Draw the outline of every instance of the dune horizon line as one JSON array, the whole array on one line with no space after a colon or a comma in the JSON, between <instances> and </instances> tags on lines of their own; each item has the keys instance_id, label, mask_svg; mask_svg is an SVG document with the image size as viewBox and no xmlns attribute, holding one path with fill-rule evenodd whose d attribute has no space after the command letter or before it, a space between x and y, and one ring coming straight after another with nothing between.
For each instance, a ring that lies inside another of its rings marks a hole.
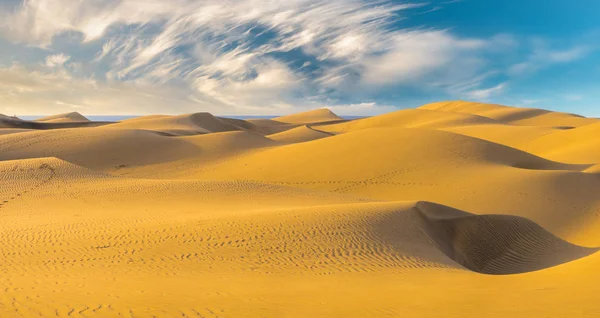
<instances>
[{"instance_id":1,"label":"dune horizon line","mask_svg":"<svg viewBox=\"0 0 600 318\"><path fill-rule=\"evenodd\" d=\"M118 118L127 119L155 115L177 116L204 112L200 110L196 112L180 113L151 113L137 114L133 113L121 114L96 114L83 114L77 111L61 113L33 114L20 114L22 115L13 114L11 117L21 118L29 120L35 120L58 115L79 114L77 115L95 118ZM321 110L327 110L333 112L330 107L325 106L314 108L300 109L296 112L273 114L212 114L219 117L240 118L270 118L268 119L299 113ZM547 108L541 108L514 106L495 104L490 104L488 105L525 109L538 110L576 115L588 118L599 118L595 116L585 116L577 113L557 111ZM380 114L360 114L362 115L336 113L336 115L347 118L360 118L376 116ZM439 102L479 103L476 102L461 100L455 100L451 101L441 101ZM425 104L415 107L399 107L394 111L416 108L427 105L429 104ZM0 113L0 115L10 116L9 115Z\"/></svg>"}]
</instances>

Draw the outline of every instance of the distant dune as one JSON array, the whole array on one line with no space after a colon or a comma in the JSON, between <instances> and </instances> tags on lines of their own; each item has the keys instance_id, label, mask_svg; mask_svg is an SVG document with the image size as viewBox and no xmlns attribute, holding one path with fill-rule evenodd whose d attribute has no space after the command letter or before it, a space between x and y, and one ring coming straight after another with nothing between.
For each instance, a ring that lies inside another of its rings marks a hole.
<instances>
[{"instance_id":1,"label":"distant dune","mask_svg":"<svg viewBox=\"0 0 600 318\"><path fill-rule=\"evenodd\" d=\"M273 140L292 143L296 143L310 141L314 140L328 137L333 134L326 132L318 130L308 125L303 125L286 131L270 135L267 136Z\"/></svg>"},{"instance_id":2,"label":"distant dune","mask_svg":"<svg viewBox=\"0 0 600 318\"><path fill-rule=\"evenodd\" d=\"M176 116L145 116L127 120L109 125L108 127L150 130L175 135L190 135L242 130L243 128L236 125L229 120L216 117L208 113L195 113L195 114Z\"/></svg>"},{"instance_id":3,"label":"distant dune","mask_svg":"<svg viewBox=\"0 0 600 318\"><path fill-rule=\"evenodd\" d=\"M45 117L37 119L36 121L39 122L90 122L87 118L80 114L76 112L70 112L72 113L67 113L50 116Z\"/></svg>"},{"instance_id":4,"label":"distant dune","mask_svg":"<svg viewBox=\"0 0 600 318\"><path fill-rule=\"evenodd\" d=\"M508 124L532 126L566 127L567 128L576 127L596 122L596 120L573 114L553 112L547 110L528 108L516 108L499 105L475 103L474 102L452 101L454 102L442 102L429 104L419 107L421 109L436 110L450 112L464 113L478 115L486 117Z\"/></svg>"},{"instance_id":5,"label":"distant dune","mask_svg":"<svg viewBox=\"0 0 600 318\"><path fill-rule=\"evenodd\" d=\"M592 317L598 314L600 238L600 120L572 114L461 101L447 101L356 120L345 120L326 108L270 119L230 119L202 112L177 116L151 115L115 122L93 122L76 112L29 121L0 114L0 268L3 272L0 317L441 317Z\"/></svg>"},{"instance_id":6,"label":"distant dune","mask_svg":"<svg viewBox=\"0 0 600 318\"><path fill-rule=\"evenodd\" d=\"M2 133L1 129L35 129L40 130L85 127L92 127L101 126L107 124L106 122L92 122L78 113L67 113L53 116L44 117L34 121L22 120L16 117L11 117L0 114L0 135Z\"/></svg>"},{"instance_id":7,"label":"distant dune","mask_svg":"<svg viewBox=\"0 0 600 318\"><path fill-rule=\"evenodd\" d=\"M273 120L284 123L301 124L316 123L337 121L344 120L332 112L328 109L318 109L316 110L308 111L296 114L274 118L276 119Z\"/></svg>"}]
</instances>

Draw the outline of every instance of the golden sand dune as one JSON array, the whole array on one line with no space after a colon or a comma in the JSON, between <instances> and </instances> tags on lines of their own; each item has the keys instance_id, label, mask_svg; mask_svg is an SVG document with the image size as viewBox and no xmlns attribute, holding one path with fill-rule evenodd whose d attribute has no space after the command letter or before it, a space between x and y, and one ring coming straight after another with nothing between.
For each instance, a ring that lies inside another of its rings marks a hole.
<instances>
[{"instance_id":1,"label":"golden sand dune","mask_svg":"<svg viewBox=\"0 0 600 318\"><path fill-rule=\"evenodd\" d=\"M419 107L419 109L436 110L440 111L464 113L478 115L490 118L505 123L519 125L549 127L563 127L567 128L585 125L595 122L596 120L573 114L554 112L542 109L522 108L517 108L498 105L459 101L453 101L451 102L442 102L430 104Z\"/></svg>"},{"instance_id":2,"label":"golden sand dune","mask_svg":"<svg viewBox=\"0 0 600 318\"><path fill-rule=\"evenodd\" d=\"M579 163L600 163L600 121L595 123L583 126L572 129L556 132L542 136L529 143L526 147L529 151L543 155L546 157L566 162Z\"/></svg>"},{"instance_id":3,"label":"golden sand dune","mask_svg":"<svg viewBox=\"0 0 600 318\"><path fill-rule=\"evenodd\" d=\"M0 120L19 120L19 118L18 117L3 115L5 114L0 114Z\"/></svg>"},{"instance_id":4,"label":"golden sand dune","mask_svg":"<svg viewBox=\"0 0 600 318\"><path fill-rule=\"evenodd\" d=\"M282 123L299 124L303 124L318 123L338 121L342 121L343 119L332 112L328 109L322 108L324 109L320 109L284 116L278 117L273 120Z\"/></svg>"},{"instance_id":5,"label":"golden sand dune","mask_svg":"<svg viewBox=\"0 0 600 318\"><path fill-rule=\"evenodd\" d=\"M0 135L0 146L3 150L0 154L0 160L6 160L48 157L54 157L96 170L123 173L138 169L144 175L173 177L178 174L189 172L184 169L201 169L204 162L224 162L224 158L250 150L279 145L279 143L257 134L243 131L236 131L194 136L174 137L150 130L116 129L107 127L103 128L70 129L33 131L16 134ZM161 170L155 167L162 164Z\"/></svg>"},{"instance_id":6,"label":"golden sand dune","mask_svg":"<svg viewBox=\"0 0 600 318\"><path fill-rule=\"evenodd\" d=\"M201 134L230 131L242 130L243 128L237 125L231 120L216 117L208 113L197 113L193 114L177 116L146 116L127 120L107 126L108 127L149 130L161 132L172 135L188 135Z\"/></svg>"},{"instance_id":7,"label":"golden sand dune","mask_svg":"<svg viewBox=\"0 0 600 318\"><path fill-rule=\"evenodd\" d=\"M31 129L12 128L0 128L0 135L5 135L17 133L26 132L33 130Z\"/></svg>"},{"instance_id":8,"label":"golden sand dune","mask_svg":"<svg viewBox=\"0 0 600 318\"><path fill-rule=\"evenodd\" d=\"M555 317L593 317L600 314L598 305L600 253L595 253L600 244L600 162L596 146L598 120L551 112L463 102L448 102L347 122L325 109L272 119L236 120L201 113L177 116L146 116L117 123L29 122L5 116L0 119L0 228L0 317L351 317Z\"/></svg>"},{"instance_id":9,"label":"golden sand dune","mask_svg":"<svg viewBox=\"0 0 600 318\"><path fill-rule=\"evenodd\" d=\"M22 120L16 117L7 116L0 114L0 130L12 128L13 129L34 129L43 130L54 129L103 126L102 125L108 124L104 122L91 122L77 113L68 113L59 115L46 117L35 121Z\"/></svg>"},{"instance_id":10,"label":"golden sand dune","mask_svg":"<svg viewBox=\"0 0 600 318\"><path fill-rule=\"evenodd\" d=\"M88 122L89 120L78 112L70 112L72 113L67 113L50 116L40 118L35 121L39 122Z\"/></svg>"},{"instance_id":11,"label":"golden sand dune","mask_svg":"<svg viewBox=\"0 0 600 318\"><path fill-rule=\"evenodd\" d=\"M482 124L491 124L496 123L496 121L486 117L475 115L459 113L451 113L433 110L421 109L407 109L373 117L341 123L320 126L320 129L331 132L340 133L372 128L386 128L393 127L416 128L447 128L449 127Z\"/></svg>"},{"instance_id":12,"label":"golden sand dune","mask_svg":"<svg viewBox=\"0 0 600 318\"><path fill-rule=\"evenodd\" d=\"M346 120L334 114L328 109L319 109L317 110L309 111L291 115L279 117L272 119L248 119L246 122L254 126L247 129L265 135L273 135L281 133L297 128L297 130L274 137L276 138L289 139L293 141L308 141L319 135L316 131L311 132L310 129L298 128L306 125L313 126L345 122Z\"/></svg>"},{"instance_id":13,"label":"golden sand dune","mask_svg":"<svg viewBox=\"0 0 600 318\"><path fill-rule=\"evenodd\" d=\"M592 254L599 249L584 248L570 244L556 237L538 225L524 218L506 215L471 215L465 212L438 205L425 202L419 202L416 207L421 213L427 225L426 230L439 248L450 258L469 269L482 273L495 274L513 274L537 270L557 265Z\"/></svg>"},{"instance_id":14,"label":"golden sand dune","mask_svg":"<svg viewBox=\"0 0 600 318\"><path fill-rule=\"evenodd\" d=\"M585 172L596 174L600 174L600 164L592 166L585 170Z\"/></svg>"},{"instance_id":15,"label":"golden sand dune","mask_svg":"<svg viewBox=\"0 0 600 318\"><path fill-rule=\"evenodd\" d=\"M552 127L526 126L499 124L489 124L485 125L460 125L441 129L472 137L487 140L496 143L501 144L526 151L531 143L538 138L558 131L562 131L564 129Z\"/></svg>"},{"instance_id":16,"label":"golden sand dune","mask_svg":"<svg viewBox=\"0 0 600 318\"><path fill-rule=\"evenodd\" d=\"M600 179L584 171L591 165L573 165L554 162L512 148L478 139L436 130L393 128L378 128L358 131L299 144L271 148L251 153L199 168L193 166L186 175L198 178L230 180L247 180L344 193L384 200L430 200L480 214L513 214L530 218L548 228L563 238L574 239L581 244L600 245L600 235L589 236L582 240L573 229L591 225L590 220L597 219L596 210L600 205L596 189L600 188ZM310 169L304 169L306 162L311 162Z\"/></svg>"},{"instance_id":17,"label":"golden sand dune","mask_svg":"<svg viewBox=\"0 0 600 318\"><path fill-rule=\"evenodd\" d=\"M269 138L273 140L290 143L296 143L310 141L328 137L333 135L327 132L318 130L314 128L309 125L304 125L298 127L287 130L276 134L268 135Z\"/></svg>"},{"instance_id":18,"label":"golden sand dune","mask_svg":"<svg viewBox=\"0 0 600 318\"><path fill-rule=\"evenodd\" d=\"M0 115L0 129L13 128L30 128L28 127L27 126L27 122L20 119L16 117L8 116L1 114Z\"/></svg>"},{"instance_id":19,"label":"golden sand dune","mask_svg":"<svg viewBox=\"0 0 600 318\"><path fill-rule=\"evenodd\" d=\"M6 135L0 136L0 146L3 150L0 154L0 159L5 160L46 157L55 157L90 168L101 170L109 170L116 167L124 167L134 165L148 165L156 163L172 161L176 158L186 157L197 153L197 147L185 140L170 138L152 131L102 128L86 128L84 129L73 129L45 130Z\"/></svg>"},{"instance_id":20,"label":"golden sand dune","mask_svg":"<svg viewBox=\"0 0 600 318\"><path fill-rule=\"evenodd\" d=\"M391 128L377 128L334 136L307 143L273 148L234 160L216 164L215 173L204 176L222 176L226 178L237 176L255 177L261 180L291 180L327 178L342 181L360 181L373 178L389 179L397 175L402 175L417 170L433 171L437 165L440 173L472 168L501 166L514 169L580 171L587 169L589 165L566 164L552 161L512 148L482 140L442 131L421 129ZM312 162L310 171L294 170L309 161ZM350 174L344 167L355 168Z\"/></svg>"}]
</instances>

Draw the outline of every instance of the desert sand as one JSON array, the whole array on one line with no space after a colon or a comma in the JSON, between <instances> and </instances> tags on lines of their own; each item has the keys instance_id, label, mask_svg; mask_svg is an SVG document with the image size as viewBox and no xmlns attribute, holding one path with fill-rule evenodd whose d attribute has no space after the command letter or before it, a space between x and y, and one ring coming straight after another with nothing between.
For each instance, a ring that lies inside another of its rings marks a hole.
<instances>
[{"instance_id":1,"label":"desert sand","mask_svg":"<svg viewBox=\"0 0 600 318\"><path fill-rule=\"evenodd\" d=\"M460 101L436 103L362 119L345 120L325 108L272 119L237 120L200 113L176 116L152 115L117 122L94 122L75 112L31 121L0 115L0 317L521 317L600 317L600 252L600 120L571 114Z\"/></svg>"}]
</instances>

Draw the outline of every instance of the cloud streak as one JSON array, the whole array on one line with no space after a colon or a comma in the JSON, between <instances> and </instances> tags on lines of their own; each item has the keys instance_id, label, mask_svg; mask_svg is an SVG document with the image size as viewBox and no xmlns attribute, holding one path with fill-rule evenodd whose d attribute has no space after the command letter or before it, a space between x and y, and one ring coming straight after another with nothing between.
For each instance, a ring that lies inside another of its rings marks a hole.
<instances>
[{"instance_id":1,"label":"cloud streak","mask_svg":"<svg viewBox=\"0 0 600 318\"><path fill-rule=\"evenodd\" d=\"M0 33L4 38L26 47L39 47L49 53L40 62L46 69L30 65L14 65L1 70L10 75L4 81L4 88L9 87L8 81L15 80L11 101L3 101L13 108L23 105L41 104L43 99L60 100L60 105L80 105L91 113L113 113L115 108L102 101L107 92L118 90L123 99L107 98L116 105L133 104L130 111L145 113L156 110L156 103L164 99L176 101L167 112L183 112L193 108L210 109L218 113L252 113L287 112L325 104L357 104L374 105L368 96L355 97L358 102L347 102L359 91L376 92L397 85L412 85L452 92L452 87L468 83L472 97L486 97L503 87L482 88L481 76L487 51L495 40L458 37L447 30L420 29L404 29L395 24L413 9L425 5L387 1L337 0L274 0L267 5L261 0L231 0L223 1L193 0L93 0L83 1L61 0L26 0L14 10L6 10L1 14ZM36 84L47 94L34 93L21 81L28 76L37 76ZM556 59L569 59L569 52L552 56ZM80 93L71 92L68 87L79 87ZM140 98L140 102L132 102L133 96Z\"/></svg>"}]
</instances>

